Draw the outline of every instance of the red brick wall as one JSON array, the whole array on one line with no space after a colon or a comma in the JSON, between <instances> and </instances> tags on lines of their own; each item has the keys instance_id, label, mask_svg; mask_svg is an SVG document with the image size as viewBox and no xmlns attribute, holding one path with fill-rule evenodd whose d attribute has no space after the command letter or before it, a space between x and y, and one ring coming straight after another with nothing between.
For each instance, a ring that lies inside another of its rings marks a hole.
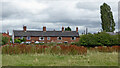
<instances>
[{"instance_id":1,"label":"red brick wall","mask_svg":"<svg viewBox=\"0 0 120 68\"><path fill-rule=\"evenodd\" d=\"M47 37L44 37L44 40L39 40L39 37L31 37L31 40L28 40L26 39L26 41L32 41L32 40L42 42L46 43L51 42L62 42L63 44L64 41L68 41L68 43L74 42L78 42L79 41L79 37L76 37L76 40L71 40L72 37L62 37L62 40L57 40L57 37L50 37L50 40L47 40ZM21 38L19 37L15 37L15 39ZM23 37L25 38L27 37Z\"/></svg>"}]
</instances>

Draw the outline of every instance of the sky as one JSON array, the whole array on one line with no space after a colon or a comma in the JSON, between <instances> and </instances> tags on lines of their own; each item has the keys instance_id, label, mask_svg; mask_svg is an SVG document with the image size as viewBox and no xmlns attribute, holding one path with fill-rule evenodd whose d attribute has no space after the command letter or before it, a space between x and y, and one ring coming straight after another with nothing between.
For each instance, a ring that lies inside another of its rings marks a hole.
<instances>
[{"instance_id":1,"label":"sky","mask_svg":"<svg viewBox=\"0 0 120 68\"><path fill-rule=\"evenodd\" d=\"M25 25L27 26L27 30L42 30L42 27L45 26L46 26L47 30L60 30L62 29L62 25L64 27L68 27L68 26L74 31L75 31L77 26L80 34L84 32L85 28L88 28L88 32L93 33L95 33L101 30L102 29L101 26L100 9L100 7L104 2L110 5L111 9L113 13L113 17L116 24L116 32L118 29L118 2L119 0L84 0L2 0L0 4L0 8L2 8L0 11L0 23L1 21L0 25L3 25L1 26L0 26L2 30L0 30L2 32L6 32L8 29L10 32L10 34L12 34L12 30L21 30L23 29L23 25Z\"/></svg>"}]
</instances>

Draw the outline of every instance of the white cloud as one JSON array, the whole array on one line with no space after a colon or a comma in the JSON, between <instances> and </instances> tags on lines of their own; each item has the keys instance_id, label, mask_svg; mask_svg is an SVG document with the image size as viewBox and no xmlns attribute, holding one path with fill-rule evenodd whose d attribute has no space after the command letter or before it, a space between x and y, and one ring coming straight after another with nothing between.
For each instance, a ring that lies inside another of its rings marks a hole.
<instances>
[{"instance_id":1,"label":"white cloud","mask_svg":"<svg viewBox=\"0 0 120 68\"><path fill-rule=\"evenodd\" d=\"M20 29L22 28L22 25L27 25L29 29L38 29L43 26L47 26L47 28L60 30L62 26L66 26L64 27L70 26L74 31L76 26L80 27L79 28L80 33L81 32L86 28L84 27L88 27L90 32L95 32L101 29L102 28L97 28L100 27L101 20L100 17L100 5L104 3L104 2L108 3L111 7L113 12L113 17L114 15L115 22L117 22L117 18L118 16L117 12L118 8L117 5L118 0L113 1L113 0L79 0L71 0L69 1L65 0L59 1L53 0L55 1L47 0L14 0L15 1L7 0L3 0L3 11L2 9L3 15L3 31L5 31L10 28L10 30L17 28Z\"/></svg>"}]
</instances>

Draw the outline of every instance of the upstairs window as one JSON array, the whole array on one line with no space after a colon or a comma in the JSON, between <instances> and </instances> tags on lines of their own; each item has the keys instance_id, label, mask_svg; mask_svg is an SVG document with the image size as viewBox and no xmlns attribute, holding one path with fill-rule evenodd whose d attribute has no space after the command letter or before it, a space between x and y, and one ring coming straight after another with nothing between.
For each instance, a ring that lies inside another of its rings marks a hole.
<instances>
[{"instance_id":1,"label":"upstairs window","mask_svg":"<svg viewBox=\"0 0 120 68\"><path fill-rule=\"evenodd\" d=\"M76 37L72 37L72 40L76 40Z\"/></svg>"},{"instance_id":2,"label":"upstairs window","mask_svg":"<svg viewBox=\"0 0 120 68\"><path fill-rule=\"evenodd\" d=\"M50 37L47 37L47 40L50 40Z\"/></svg>"},{"instance_id":3,"label":"upstairs window","mask_svg":"<svg viewBox=\"0 0 120 68\"><path fill-rule=\"evenodd\" d=\"M30 40L32 38L28 36L27 39L28 40Z\"/></svg>"},{"instance_id":4,"label":"upstairs window","mask_svg":"<svg viewBox=\"0 0 120 68\"><path fill-rule=\"evenodd\" d=\"M39 40L44 40L44 37L39 37Z\"/></svg>"},{"instance_id":5,"label":"upstairs window","mask_svg":"<svg viewBox=\"0 0 120 68\"><path fill-rule=\"evenodd\" d=\"M57 37L57 40L62 40L62 37Z\"/></svg>"}]
</instances>

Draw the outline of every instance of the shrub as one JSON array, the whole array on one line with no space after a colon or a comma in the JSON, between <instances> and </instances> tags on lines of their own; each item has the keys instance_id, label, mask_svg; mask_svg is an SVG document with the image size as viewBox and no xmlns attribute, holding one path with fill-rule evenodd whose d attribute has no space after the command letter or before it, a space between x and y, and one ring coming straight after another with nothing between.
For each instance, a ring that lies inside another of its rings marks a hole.
<instances>
[{"instance_id":1,"label":"shrub","mask_svg":"<svg viewBox=\"0 0 120 68\"><path fill-rule=\"evenodd\" d=\"M19 43L24 42L27 40L24 38L22 39L15 39L15 43Z\"/></svg>"},{"instance_id":2,"label":"shrub","mask_svg":"<svg viewBox=\"0 0 120 68\"><path fill-rule=\"evenodd\" d=\"M105 45L106 46L119 45L118 36L119 35L112 35L108 34L105 32L101 32L97 34L92 34L82 35L80 38L79 45L86 46L90 47L101 46Z\"/></svg>"},{"instance_id":3,"label":"shrub","mask_svg":"<svg viewBox=\"0 0 120 68\"><path fill-rule=\"evenodd\" d=\"M7 37L2 37L2 45L4 45L8 43L9 42L9 38Z\"/></svg>"},{"instance_id":4,"label":"shrub","mask_svg":"<svg viewBox=\"0 0 120 68\"><path fill-rule=\"evenodd\" d=\"M19 39L15 39L15 43L21 43L21 40Z\"/></svg>"}]
</instances>

